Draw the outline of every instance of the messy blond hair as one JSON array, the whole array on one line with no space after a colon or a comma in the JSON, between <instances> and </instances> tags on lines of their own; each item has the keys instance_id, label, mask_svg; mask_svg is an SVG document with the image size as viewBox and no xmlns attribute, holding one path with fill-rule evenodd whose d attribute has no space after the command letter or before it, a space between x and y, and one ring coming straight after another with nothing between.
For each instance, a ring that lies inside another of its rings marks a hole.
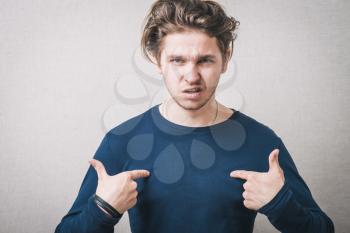
<instances>
[{"instance_id":1,"label":"messy blond hair","mask_svg":"<svg viewBox=\"0 0 350 233\"><path fill-rule=\"evenodd\" d=\"M216 37L217 44L221 52L224 64L231 58L233 50L233 43L237 36L234 32L240 23L233 17L227 16L222 6L217 2L209 0L158 0L153 3L144 21L144 26L141 41L141 49L144 56L153 63L155 63L153 59L160 65L160 56L162 49L162 40L167 34L181 32L190 29L198 30L205 33L211 37Z\"/></svg>"}]
</instances>

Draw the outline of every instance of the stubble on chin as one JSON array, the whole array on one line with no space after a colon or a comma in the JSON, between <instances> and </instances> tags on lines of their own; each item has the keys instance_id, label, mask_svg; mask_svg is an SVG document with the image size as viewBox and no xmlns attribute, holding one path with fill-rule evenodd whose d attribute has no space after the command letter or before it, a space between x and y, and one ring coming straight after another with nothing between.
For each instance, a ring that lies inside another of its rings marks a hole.
<instances>
[{"instance_id":1,"label":"stubble on chin","mask_svg":"<svg viewBox=\"0 0 350 233\"><path fill-rule=\"evenodd\" d=\"M214 90L212 90L209 96L210 97L208 97L202 101L195 104L192 104L188 105L180 98L180 94L179 96L175 96L171 95L172 99L173 99L172 104L176 104L182 108L189 111L192 111L200 109L207 104L210 99L211 99L215 92L215 88Z\"/></svg>"}]
</instances>

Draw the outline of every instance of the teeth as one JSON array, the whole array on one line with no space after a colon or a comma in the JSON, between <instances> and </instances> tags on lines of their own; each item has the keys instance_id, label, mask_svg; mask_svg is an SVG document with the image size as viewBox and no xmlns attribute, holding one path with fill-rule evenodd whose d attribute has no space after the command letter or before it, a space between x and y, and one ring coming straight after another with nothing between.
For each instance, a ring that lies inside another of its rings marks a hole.
<instances>
[{"instance_id":1,"label":"teeth","mask_svg":"<svg viewBox=\"0 0 350 233\"><path fill-rule=\"evenodd\" d=\"M200 90L199 88L196 88L188 90L185 92L196 92Z\"/></svg>"}]
</instances>

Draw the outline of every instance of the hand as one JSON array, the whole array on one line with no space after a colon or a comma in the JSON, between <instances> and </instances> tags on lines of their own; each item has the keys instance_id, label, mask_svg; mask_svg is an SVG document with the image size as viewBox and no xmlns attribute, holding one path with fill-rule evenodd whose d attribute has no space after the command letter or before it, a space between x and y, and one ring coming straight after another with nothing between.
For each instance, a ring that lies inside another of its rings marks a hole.
<instances>
[{"instance_id":1,"label":"hand","mask_svg":"<svg viewBox=\"0 0 350 233\"><path fill-rule=\"evenodd\" d=\"M229 176L236 178L241 178L247 181L243 185L245 190L242 195L244 199L243 205L250 209L257 210L271 201L283 186L285 181L284 173L282 169L279 164L278 159L279 150L275 149L270 153L269 158L269 171L261 173L253 171L237 170L231 172Z\"/></svg>"},{"instance_id":2,"label":"hand","mask_svg":"<svg viewBox=\"0 0 350 233\"><path fill-rule=\"evenodd\" d=\"M104 165L98 160L93 159L88 162L95 168L98 178L98 183L96 191L96 195L100 196L104 200L114 207L118 212L122 214L137 203L137 197L138 193L136 189L138 184L133 180L139 178L148 177L150 174L150 172L146 170L135 170L122 172L113 176L109 176L106 171Z\"/></svg>"}]
</instances>

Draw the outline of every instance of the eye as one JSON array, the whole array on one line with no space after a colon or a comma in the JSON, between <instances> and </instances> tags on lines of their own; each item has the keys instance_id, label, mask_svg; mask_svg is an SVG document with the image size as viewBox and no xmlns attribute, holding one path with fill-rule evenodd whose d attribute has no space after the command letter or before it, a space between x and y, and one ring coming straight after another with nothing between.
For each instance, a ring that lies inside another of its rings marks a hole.
<instances>
[{"instance_id":1,"label":"eye","mask_svg":"<svg viewBox=\"0 0 350 233\"><path fill-rule=\"evenodd\" d=\"M177 64L184 62L182 61L184 60L177 58L173 58L175 59L171 59L170 62Z\"/></svg>"},{"instance_id":2,"label":"eye","mask_svg":"<svg viewBox=\"0 0 350 233\"><path fill-rule=\"evenodd\" d=\"M214 62L210 59L203 59L198 62L202 63L210 63Z\"/></svg>"}]
</instances>

